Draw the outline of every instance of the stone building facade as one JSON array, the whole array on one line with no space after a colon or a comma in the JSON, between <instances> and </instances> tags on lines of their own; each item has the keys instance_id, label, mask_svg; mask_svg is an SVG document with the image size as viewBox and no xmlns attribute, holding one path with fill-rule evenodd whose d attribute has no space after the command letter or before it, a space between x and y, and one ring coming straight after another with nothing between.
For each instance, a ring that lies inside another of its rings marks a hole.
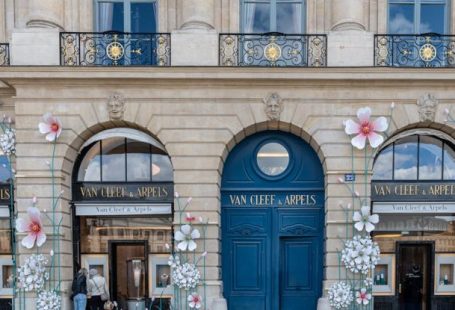
<instances>
[{"instance_id":1,"label":"stone building facade","mask_svg":"<svg viewBox=\"0 0 455 310\"><path fill-rule=\"evenodd\" d=\"M58 239L61 261L63 309L71 309L71 284L77 264L85 265L76 243L83 225L77 218L78 203L75 194L76 174L89 139L113 129L138 131L151 137L149 144L169 155L173 170L172 187L181 199L193 197L187 211L207 219L205 296L207 309L243 309L240 301L235 307L227 301L223 272L223 212L224 167L231 153L241 142L262 133L287 133L298 138L316 153L323 171L323 228L319 231L322 247L320 261L313 262L323 278L315 286L317 297L327 296L329 286L339 279L339 250L343 247L342 238L346 235L345 214L340 207L340 202L349 202L353 196L339 179L353 174L358 176L353 183L359 190L359 195L369 197L374 160L364 163L365 154L375 157L383 150L367 148L367 153L352 148L350 137L345 132L345 120L355 119L358 108L370 106L374 118L391 115L386 145L407 134L436 137L451 146L455 137L455 126L450 121L450 112L455 105L454 72L450 52L444 51L445 59L436 65L430 60L396 65L384 65L377 61L381 56L376 34L388 33L390 8L396 2L383 0L304 0L304 33L326 35L326 46L319 50L314 63L301 66L249 64L228 66L221 65L220 34L244 32L242 22L243 0L156 0L156 32L169 34L169 63L132 66L117 64L66 65L61 33L96 32L96 1L88 0L0 0L0 42L9 43L9 66L0 66L0 112L11 116L16 133L14 217L25 216L32 198L37 195L41 209L52 202L52 185L47 163L52 153L52 146L37 130L43 114L50 112L61 120L63 131L55 146L56 192L63 192L56 213L63 218L59 236L52 235L52 229L44 219L48 240ZM384 231L395 234L391 241L377 240L393 258L395 265L382 264L389 268L395 268L399 255L395 241L436 244L440 234L454 238L450 227L431 236L424 227L414 235L397 234L394 229ZM429 296L423 296L420 305L433 309L438 305L454 306L451 290L438 294L440 280L433 269L427 271ZM375 309L405 309L388 307L400 298L402 282L395 280L400 272L393 270L393 292L376 294ZM444 254L448 258L442 264L451 270L453 247L449 244L439 252L433 248L427 258L435 267ZM27 250L18 243L24 235L14 232L17 237L17 265L21 264L35 250ZM455 6L446 3L447 34L453 33ZM23 298L15 298L16 309L25 301L28 309L34 309L34 294L26 293ZM455 194L444 200L450 210ZM319 301L319 309L328 309L324 298ZM439 215L451 219L452 212L447 210ZM169 227L179 227L176 215ZM166 232L161 241L171 242ZM47 253L51 250L46 244L41 251ZM269 304L260 309L278 309ZM435 47L435 53L442 53L442 47ZM410 1L417 6L426 1ZM279 309L295 309L280 304ZM432 200L420 197L422 204ZM130 135L123 134L124 139L132 139ZM354 209L360 209L359 203L354 203ZM237 54L237 62L244 56ZM201 253L201 239L197 253ZM366 170L367 178L360 177Z\"/></svg>"}]
</instances>

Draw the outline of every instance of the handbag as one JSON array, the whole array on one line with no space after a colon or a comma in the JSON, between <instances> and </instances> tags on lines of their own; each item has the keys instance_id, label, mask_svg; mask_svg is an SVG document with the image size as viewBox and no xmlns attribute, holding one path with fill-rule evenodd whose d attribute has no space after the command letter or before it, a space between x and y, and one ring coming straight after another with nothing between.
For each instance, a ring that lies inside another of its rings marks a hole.
<instances>
[{"instance_id":1,"label":"handbag","mask_svg":"<svg viewBox=\"0 0 455 310\"><path fill-rule=\"evenodd\" d=\"M101 300L104 301L108 301L109 299L109 295L106 291L106 288L105 283L104 281L103 287L103 291L100 296ZM99 287L97 285L95 280L93 278L92 280L94 284L97 289L98 290L100 291Z\"/></svg>"}]
</instances>

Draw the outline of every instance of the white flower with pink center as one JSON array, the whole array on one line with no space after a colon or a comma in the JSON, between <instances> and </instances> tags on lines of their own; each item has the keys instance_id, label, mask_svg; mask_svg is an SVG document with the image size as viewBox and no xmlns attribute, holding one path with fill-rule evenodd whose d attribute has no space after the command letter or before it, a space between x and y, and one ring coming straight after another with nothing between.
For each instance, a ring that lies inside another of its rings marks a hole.
<instances>
[{"instance_id":1,"label":"white flower with pink center","mask_svg":"<svg viewBox=\"0 0 455 310\"><path fill-rule=\"evenodd\" d=\"M366 288L361 288L360 290L356 292L356 302L359 304L367 305L370 301L372 297L373 296L369 293L368 293Z\"/></svg>"},{"instance_id":2,"label":"white flower with pink center","mask_svg":"<svg viewBox=\"0 0 455 310\"><path fill-rule=\"evenodd\" d=\"M39 130L41 134L46 134L46 140L50 141L51 142L55 141L60 135L62 131L62 125L60 121L57 117L54 117L51 113L47 113L43 115L43 121L45 122L40 122L39 125Z\"/></svg>"},{"instance_id":3,"label":"white flower with pink center","mask_svg":"<svg viewBox=\"0 0 455 310\"><path fill-rule=\"evenodd\" d=\"M196 294L195 292L188 296L188 304L191 309L200 309L202 305L201 304L201 297L197 292Z\"/></svg>"},{"instance_id":4,"label":"white flower with pink center","mask_svg":"<svg viewBox=\"0 0 455 310\"><path fill-rule=\"evenodd\" d=\"M360 108L357 112L359 123L352 120L347 120L345 123L345 130L346 134L351 135L355 134L356 136L351 140L351 144L355 147L362 150L365 146L367 138L370 145L374 148L378 147L384 140L383 136L377 133L386 131L388 127L388 123L386 117L379 117L373 121L370 118L371 114L371 110L368 106L364 108Z\"/></svg>"},{"instance_id":5,"label":"white flower with pink center","mask_svg":"<svg viewBox=\"0 0 455 310\"><path fill-rule=\"evenodd\" d=\"M29 219L18 218L16 222L16 230L21 233L27 233L27 236L22 240L21 244L25 247L29 249L33 248L35 242L38 247L42 246L46 240L46 235L43 230L43 227L41 219L40 211L35 207L30 207L27 211Z\"/></svg>"}]
</instances>

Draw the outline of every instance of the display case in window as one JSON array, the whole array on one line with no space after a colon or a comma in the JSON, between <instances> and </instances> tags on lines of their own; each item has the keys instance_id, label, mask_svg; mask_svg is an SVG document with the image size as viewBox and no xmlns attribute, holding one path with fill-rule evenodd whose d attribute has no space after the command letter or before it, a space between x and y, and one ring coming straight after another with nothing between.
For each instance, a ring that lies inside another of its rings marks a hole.
<instances>
[{"instance_id":1,"label":"display case in window","mask_svg":"<svg viewBox=\"0 0 455 310\"><path fill-rule=\"evenodd\" d=\"M379 261L374 270L373 279L373 295L379 296L394 295L395 293L395 254L381 254Z\"/></svg>"},{"instance_id":2,"label":"display case in window","mask_svg":"<svg viewBox=\"0 0 455 310\"><path fill-rule=\"evenodd\" d=\"M145 310L145 258L133 258L127 260L127 276L128 286L127 284L128 292L128 309Z\"/></svg>"},{"instance_id":3,"label":"display case in window","mask_svg":"<svg viewBox=\"0 0 455 310\"><path fill-rule=\"evenodd\" d=\"M11 256L0 256L0 298L5 298L14 296L13 295L13 286L14 282L13 269L13 262L11 258Z\"/></svg>"},{"instance_id":4,"label":"display case in window","mask_svg":"<svg viewBox=\"0 0 455 310\"><path fill-rule=\"evenodd\" d=\"M434 284L435 282L435 295L455 295L455 254L436 254L435 277Z\"/></svg>"},{"instance_id":5,"label":"display case in window","mask_svg":"<svg viewBox=\"0 0 455 310\"><path fill-rule=\"evenodd\" d=\"M149 279L152 279L149 282L149 288L150 296L155 297L159 297L163 298L172 297L173 293L173 289L171 285L171 268L168 263L169 255L165 254L154 254L149 256L149 264L150 268L149 273Z\"/></svg>"}]
</instances>

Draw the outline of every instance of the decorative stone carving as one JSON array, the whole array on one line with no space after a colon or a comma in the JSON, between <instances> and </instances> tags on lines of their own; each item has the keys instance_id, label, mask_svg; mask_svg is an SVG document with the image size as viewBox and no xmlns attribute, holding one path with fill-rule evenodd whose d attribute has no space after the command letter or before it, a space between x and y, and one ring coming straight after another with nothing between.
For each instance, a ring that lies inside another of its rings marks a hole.
<instances>
[{"instance_id":1,"label":"decorative stone carving","mask_svg":"<svg viewBox=\"0 0 455 310\"><path fill-rule=\"evenodd\" d=\"M417 104L419 108L419 113L420 121L423 122L428 121L432 122L435 120L435 116L438 103L438 101L434 96L430 94L426 94L417 100Z\"/></svg>"},{"instance_id":2,"label":"decorative stone carving","mask_svg":"<svg viewBox=\"0 0 455 310\"><path fill-rule=\"evenodd\" d=\"M119 120L123 119L124 115L125 107L125 99L123 95L119 93L116 92L111 95L108 100L107 105L108 110L109 114L109 118L112 120Z\"/></svg>"},{"instance_id":3,"label":"decorative stone carving","mask_svg":"<svg viewBox=\"0 0 455 310\"><path fill-rule=\"evenodd\" d=\"M281 113L283 110L283 104L282 99L277 93L273 93L269 95L264 99L264 105L265 105L264 109L265 113L270 120L279 120L280 118Z\"/></svg>"}]
</instances>

